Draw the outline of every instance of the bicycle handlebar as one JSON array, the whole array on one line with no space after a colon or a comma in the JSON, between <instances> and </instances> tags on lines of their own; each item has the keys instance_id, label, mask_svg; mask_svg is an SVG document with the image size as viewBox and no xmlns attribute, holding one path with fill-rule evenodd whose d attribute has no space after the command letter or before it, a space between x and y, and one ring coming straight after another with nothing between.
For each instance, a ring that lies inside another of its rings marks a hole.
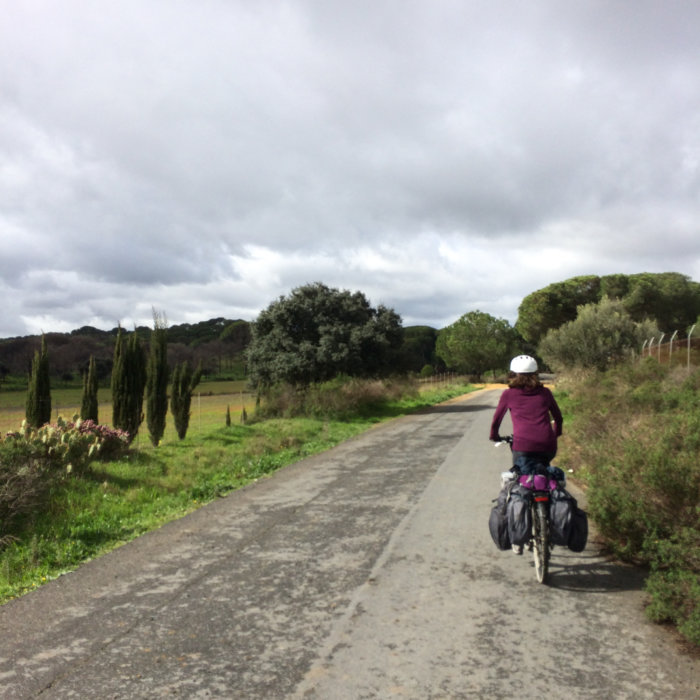
<instances>
[{"instance_id":1,"label":"bicycle handlebar","mask_svg":"<svg viewBox=\"0 0 700 700\"><path fill-rule=\"evenodd\" d=\"M501 436L499 435L497 440L494 445L495 447L499 447L504 444L508 444L512 449L513 441L513 436Z\"/></svg>"}]
</instances>

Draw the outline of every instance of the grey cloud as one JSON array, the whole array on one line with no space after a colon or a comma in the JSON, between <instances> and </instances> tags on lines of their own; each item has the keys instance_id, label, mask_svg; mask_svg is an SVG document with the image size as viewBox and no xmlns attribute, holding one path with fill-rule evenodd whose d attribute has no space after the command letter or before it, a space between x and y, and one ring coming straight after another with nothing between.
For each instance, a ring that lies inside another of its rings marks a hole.
<instances>
[{"instance_id":1,"label":"grey cloud","mask_svg":"<svg viewBox=\"0 0 700 700\"><path fill-rule=\"evenodd\" d=\"M554 0L519 4L486 1L264 2L143 3L129 0L107 6L68 0L63 3L17 3L6 9L0 31L0 61L9 68L0 79L0 290L17 301L4 317L0 334L15 334L38 323L149 314L151 303L164 301L169 318L228 314L226 308L252 313L298 284L316 280L371 291L373 299L394 301L403 317L438 324L478 306L496 315L513 319L518 299L538 287L574 274L668 269L698 275L699 255L693 244L700 207L700 53L694 34L700 7L681 2L590 2L564 5ZM41 293L41 280L54 276L70 287L68 295ZM361 253L367 248L395 262L377 272ZM72 298L89 293L94 305L82 309ZM255 258L250 246L276 253ZM449 258L437 251L442 240L452 252Z\"/></svg>"}]
</instances>

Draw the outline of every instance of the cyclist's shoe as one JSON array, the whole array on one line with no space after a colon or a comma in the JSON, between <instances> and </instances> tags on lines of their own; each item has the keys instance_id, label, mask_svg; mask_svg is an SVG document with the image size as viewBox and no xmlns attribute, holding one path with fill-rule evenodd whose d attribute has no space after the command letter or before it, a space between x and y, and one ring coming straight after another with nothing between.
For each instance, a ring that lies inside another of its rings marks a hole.
<instances>
[{"instance_id":1,"label":"cyclist's shoe","mask_svg":"<svg viewBox=\"0 0 700 700\"><path fill-rule=\"evenodd\" d=\"M518 555L522 555L523 553L523 545L512 545L512 548L513 554Z\"/></svg>"}]
</instances>

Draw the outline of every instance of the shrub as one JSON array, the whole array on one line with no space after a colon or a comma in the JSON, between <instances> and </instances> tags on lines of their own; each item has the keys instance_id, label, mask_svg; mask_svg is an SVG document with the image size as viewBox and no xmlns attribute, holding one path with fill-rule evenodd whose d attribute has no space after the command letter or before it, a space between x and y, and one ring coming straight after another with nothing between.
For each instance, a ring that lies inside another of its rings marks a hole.
<instances>
[{"instance_id":1,"label":"shrub","mask_svg":"<svg viewBox=\"0 0 700 700\"><path fill-rule=\"evenodd\" d=\"M47 424L37 429L24 422L20 431L8 433L0 441L0 546L8 542L14 529L24 518L41 513L47 507L53 483L67 475L84 471L91 461L98 459L111 459L119 457L128 445L128 436L124 433L90 421L67 422L60 418L56 424Z\"/></svg>"},{"instance_id":2,"label":"shrub","mask_svg":"<svg viewBox=\"0 0 700 700\"><path fill-rule=\"evenodd\" d=\"M28 443L22 440L6 439L0 442L0 547L4 546L11 538L10 534L21 519L30 514L40 512L47 501L52 479L52 472L49 467L49 460L47 456L40 454Z\"/></svg>"},{"instance_id":3,"label":"shrub","mask_svg":"<svg viewBox=\"0 0 700 700\"><path fill-rule=\"evenodd\" d=\"M538 350L547 365L560 369L568 369L577 367L592 368L603 371L629 356L642 345L643 341L657 332L653 323L649 321L639 323L633 320L621 302L604 298L601 302L579 306L576 319L563 324L558 328L550 330L540 342Z\"/></svg>"},{"instance_id":4,"label":"shrub","mask_svg":"<svg viewBox=\"0 0 700 700\"><path fill-rule=\"evenodd\" d=\"M326 382L316 383L302 389L288 384L277 385L268 389L264 396L264 401L258 409L257 414L264 417L275 416L291 417L302 416L342 419L350 416L363 415L389 402L410 396L417 396L418 392L416 383L408 379L363 379L340 376Z\"/></svg>"},{"instance_id":5,"label":"shrub","mask_svg":"<svg viewBox=\"0 0 700 700\"><path fill-rule=\"evenodd\" d=\"M83 436L92 438L90 459L104 461L118 459L126 453L131 440L125 431L114 429L102 424L98 424L91 420L83 421L78 420L74 423L66 423L69 430L75 429Z\"/></svg>"},{"instance_id":6,"label":"shrub","mask_svg":"<svg viewBox=\"0 0 700 700\"><path fill-rule=\"evenodd\" d=\"M114 459L123 454L129 443L129 436L123 431L113 429L90 420L82 421L76 417L73 421L66 421L60 416L55 424L47 424L37 429L24 422L20 431L8 433L0 443L0 449L24 449L28 457L42 461L46 467L55 471L68 473L84 471L91 461L99 459ZM23 444L22 448L17 447Z\"/></svg>"},{"instance_id":7,"label":"shrub","mask_svg":"<svg viewBox=\"0 0 700 700\"><path fill-rule=\"evenodd\" d=\"M697 459L700 443L700 371L691 375L658 364L652 357L641 362L626 364L604 373L595 373L571 388L568 400L574 408L574 419L563 446L568 465L584 477L588 485L589 510L601 533L613 551L624 559L648 566L652 569L646 587L653 599L647 614L654 619L672 621L688 639L700 645L700 534L697 526L700 509L700 464Z\"/></svg>"},{"instance_id":8,"label":"shrub","mask_svg":"<svg viewBox=\"0 0 700 700\"><path fill-rule=\"evenodd\" d=\"M652 571L646 583L646 590L652 595L652 601L646 610L648 617L657 622L669 622L676 625L681 633L693 643L700 646L700 575L700 533L697 528L683 528L670 539L654 541L654 549L650 553L652 560Z\"/></svg>"}]
</instances>

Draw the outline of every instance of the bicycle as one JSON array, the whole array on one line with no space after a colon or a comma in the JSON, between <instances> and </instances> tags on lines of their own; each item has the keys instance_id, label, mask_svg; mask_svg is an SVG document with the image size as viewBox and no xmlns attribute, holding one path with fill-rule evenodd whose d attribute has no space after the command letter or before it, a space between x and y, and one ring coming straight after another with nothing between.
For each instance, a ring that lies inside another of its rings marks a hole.
<instances>
[{"instance_id":1,"label":"bicycle","mask_svg":"<svg viewBox=\"0 0 700 700\"><path fill-rule=\"evenodd\" d=\"M550 492L548 487L550 478L546 471L547 465L538 463L532 475L528 475L524 478L532 485L523 484L531 490L530 508L531 518L531 535L527 544L528 550L533 552L536 577L539 583L546 583L549 571L549 564L552 547L550 536ZM512 436L500 437L496 446L506 442L512 451L513 440ZM524 479L516 469L513 473L522 485Z\"/></svg>"}]
</instances>

